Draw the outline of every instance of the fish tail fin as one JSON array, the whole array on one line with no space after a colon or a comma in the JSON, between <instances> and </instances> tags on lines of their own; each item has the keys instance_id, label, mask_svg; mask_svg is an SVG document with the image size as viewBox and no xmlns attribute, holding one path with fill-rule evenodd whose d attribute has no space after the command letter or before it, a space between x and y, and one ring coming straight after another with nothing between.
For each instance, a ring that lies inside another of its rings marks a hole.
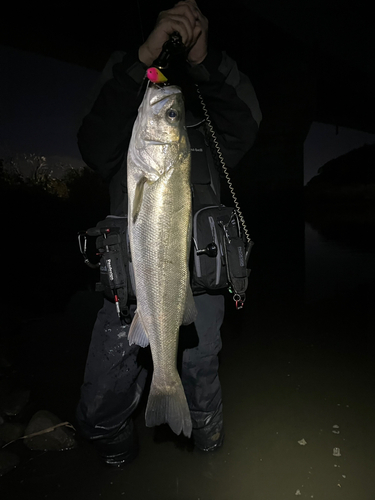
<instances>
[{"instance_id":1,"label":"fish tail fin","mask_svg":"<svg viewBox=\"0 0 375 500\"><path fill-rule=\"evenodd\" d=\"M165 423L169 425L173 432L179 435L182 431L185 436L190 437L192 430L192 425L190 413L185 394L181 381L177 375L176 379L173 384L166 387L162 387L158 386L152 382L146 410L146 426L151 427Z\"/></svg>"}]
</instances>

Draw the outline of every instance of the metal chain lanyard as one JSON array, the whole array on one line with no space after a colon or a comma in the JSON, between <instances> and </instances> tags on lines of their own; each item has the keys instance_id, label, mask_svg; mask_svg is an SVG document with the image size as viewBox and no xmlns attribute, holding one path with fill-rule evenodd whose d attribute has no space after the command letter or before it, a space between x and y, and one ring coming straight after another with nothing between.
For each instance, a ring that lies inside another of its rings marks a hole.
<instances>
[{"instance_id":1,"label":"metal chain lanyard","mask_svg":"<svg viewBox=\"0 0 375 500\"><path fill-rule=\"evenodd\" d=\"M199 88L195 83L198 96L201 102L203 111L205 116L206 123L210 132L212 136L213 142L216 148L218 156L232 196L236 211L239 218L245 234L248 244L252 243L247 227L234 190L228 171L215 134L209 115Z\"/></svg>"},{"instance_id":2,"label":"metal chain lanyard","mask_svg":"<svg viewBox=\"0 0 375 500\"><path fill-rule=\"evenodd\" d=\"M197 84L195 84L198 96L201 102L202 108L205 116L205 120L212 137L218 156L231 193L237 214L243 228L244 233L249 246L253 244L251 239L241 210L226 166L211 122L209 115L199 88ZM153 65L160 70L168 68L170 58L183 54L185 49L182 43L181 35L177 32L174 32L170 37L168 41L164 43L162 51L158 58L154 61ZM156 82L161 75L164 79L158 81L167 81L167 79L160 71L155 78L148 73L146 74L151 81Z\"/></svg>"}]
</instances>

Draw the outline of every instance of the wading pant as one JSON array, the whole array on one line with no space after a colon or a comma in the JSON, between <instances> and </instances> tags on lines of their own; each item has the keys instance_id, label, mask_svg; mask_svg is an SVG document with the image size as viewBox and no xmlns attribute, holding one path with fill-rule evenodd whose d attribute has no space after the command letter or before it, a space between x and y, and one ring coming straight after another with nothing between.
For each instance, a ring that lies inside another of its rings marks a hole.
<instances>
[{"instance_id":1,"label":"wading pant","mask_svg":"<svg viewBox=\"0 0 375 500\"><path fill-rule=\"evenodd\" d=\"M85 371L80 400L77 409L77 423L82 435L99 445L101 442L121 441L121 434L125 437L134 428L130 418L139 402L146 382L147 371L142 360L148 350L135 345L129 346L128 337L129 325L122 326L116 313L114 304L105 299L103 307L99 312L93 330ZM221 348L220 328L224 317L224 296L204 294L194 297L198 313L195 324L180 328L180 348L181 376L192 418L194 440L197 447L203 449L210 449L222 435L222 397L218 371L218 354Z\"/></svg>"}]
</instances>

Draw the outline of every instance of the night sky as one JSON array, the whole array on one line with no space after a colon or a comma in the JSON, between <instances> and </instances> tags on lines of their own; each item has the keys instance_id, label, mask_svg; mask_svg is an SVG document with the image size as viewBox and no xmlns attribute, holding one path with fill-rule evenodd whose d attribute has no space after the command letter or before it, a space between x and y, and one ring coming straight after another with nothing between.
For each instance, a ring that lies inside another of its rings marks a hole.
<instances>
[{"instance_id":1,"label":"night sky","mask_svg":"<svg viewBox=\"0 0 375 500\"><path fill-rule=\"evenodd\" d=\"M76 166L83 165L76 142L76 135L89 94L99 76L99 72L52 58L0 45L0 63L2 70L0 74L0 154L4 159L19 153L32 153L45 156L50 163L58 161ZM321 124L314 122L305 143L305 183L317 173L318 168L331 159L363 145L375 142L375 135L327 124Z\"/></svg>"},{"instance_id":2,"label":"night sky","mask_svg":"<svg viewBox=\"0 0 375 500\"><path fill-rule=\"evenodd\" d=\"M80 155L76 142L76 133L81 119L87 96L90 90L98 77L98 72L51 58L16 49L0 46L0 64L2 69L0 76L1 95L0 100L0 151L3 156L16 153L34 153L38 155L67 157L80 161Z\"/></svg>"}]
</instances>

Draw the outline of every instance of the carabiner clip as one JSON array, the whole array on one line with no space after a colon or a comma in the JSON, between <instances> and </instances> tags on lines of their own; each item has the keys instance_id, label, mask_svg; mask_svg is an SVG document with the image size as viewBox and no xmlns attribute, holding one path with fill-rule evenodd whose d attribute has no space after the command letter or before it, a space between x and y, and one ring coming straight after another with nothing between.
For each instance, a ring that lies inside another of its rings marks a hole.
<instances>
[{"instance_id":1,"label":"carabiner clip","mask_svg":"<svg viewBox=\"0 0 375 500\"><path fill-rule=\"evenodd\" d=\"M243 308L245 300L246 298L244 293L241 297L241 295L237 293L236 292L233 296L233 300L235 301L236 309L239 310Z\"/></svg>"},{"instance_id":2,"label":"carabiner clip","mask_svg":"<svg viewBox=\"0 0 375 500\"><path fill-rule=\"evenodd\" d=\"M81 231L82 232L78 232L78 243L80 251L83 257L84 261L85 264L92 269L96 269L100 266L100 262L93 264L90 261L86 253L87 249L87 232Z\"/></svg>"}]
</instances>

